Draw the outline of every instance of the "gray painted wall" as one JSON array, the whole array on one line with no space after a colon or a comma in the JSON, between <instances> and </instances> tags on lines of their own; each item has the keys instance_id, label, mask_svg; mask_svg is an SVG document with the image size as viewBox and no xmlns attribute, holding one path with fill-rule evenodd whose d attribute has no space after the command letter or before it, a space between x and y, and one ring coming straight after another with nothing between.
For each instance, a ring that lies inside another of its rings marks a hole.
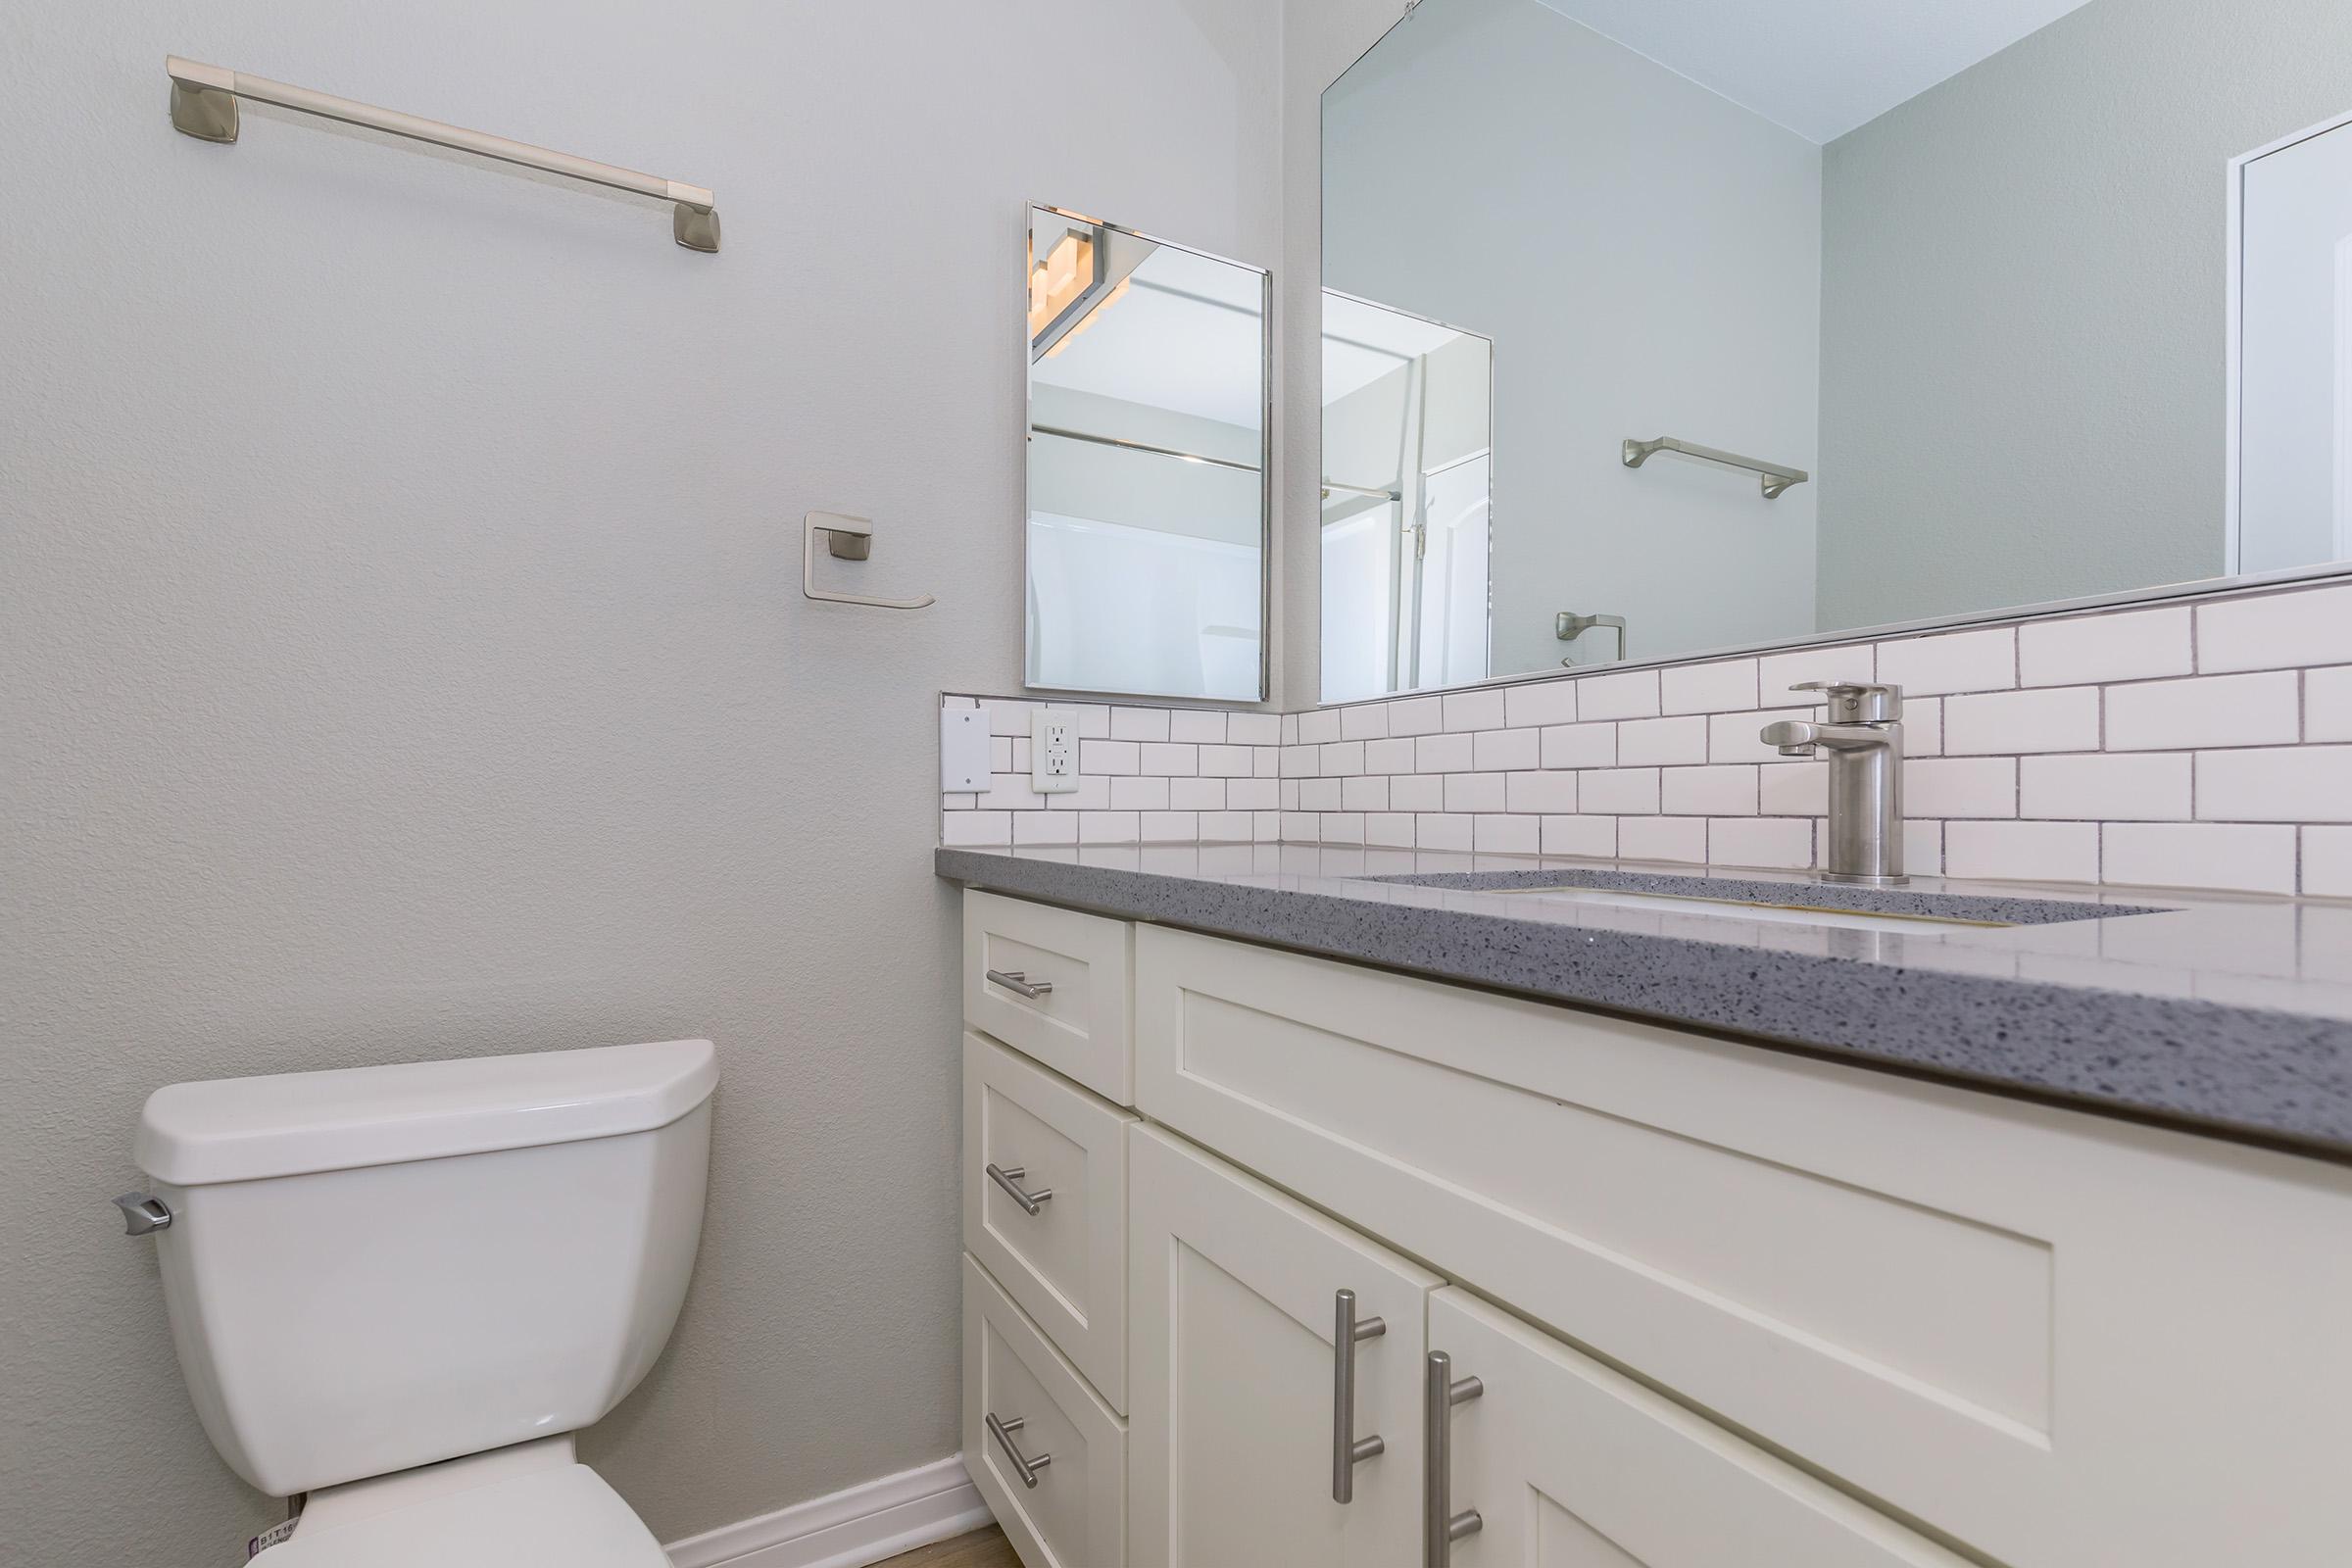
<instances>
[{"instance_id":1,"label":"gray painted wall","mask_svg":"<svg viewBox=\"0 0 2352 1568\"><path fill-rule=\"evenodd\" d=\"M2352 8L2333 0L2097 0L1826 148L1819 613L1824 629L1988 609L2214 575L2222 570L2225 498L2226 167L2229 159L2352 107Z\"/></svg>"},{"instance_id":2,"label":"gray painted wall","mask_svg":"<svg viewBox=\"0 0 2352 1568\"><path fill-rule=\"evenodd\" d=\"M1654 658L1811 630L1815 494L1802 486L1766 505L1752 478L1671 459L1630 471L1619 461L1623 439L1669 434L1807 468L1815 467L1820 286L1819 152L1815 145L1532 0L1429 0L1325 97L1324 282L1329 287L1459 325L1494 339L1493 673L1551 668L1569 649L1553 636L1558 611L1624 614L1634 655ZM1574 645L1580 661L1614 657L1606 635Z\"/></svg>"},{"instance_id":3,"label":"gray painted wall","mask_svg":"<svg viewBox=\"0 0 2352 1568\"><path fill-rule=\"evenodd\" d=\"M0 734L6 735L0 956L0 1558L158 1568L229 1560L276 1508L238 1484L200 1435L170 1349L150 1246L122 1239L107 1200L135 1181L127 1147L143 1096L188 1078L710 1034L724 1060L709 1225L683 1322L647 1385L585 1442L586 1453L667 1540L942 1456L956 1446L956 902L934 878L936 691L1013 689L1021 670L1022 203L1048 199L1260 263L1276 259L1278 13L1248 0L653 4L325 6L271 0L122 8L39 0L0 10L0 54L21 65L0 104L12 217L0 230ZM665 210L248 106L237 147L178 137L165 117L170 51L711 184L721 198L726 250L706 258L673 247ZM916 616L809 605L798 596L798 519L810 507L871 513L880 528L871 564L826 563L843 584L942 597Z\"/></svg>"}]
</instances>

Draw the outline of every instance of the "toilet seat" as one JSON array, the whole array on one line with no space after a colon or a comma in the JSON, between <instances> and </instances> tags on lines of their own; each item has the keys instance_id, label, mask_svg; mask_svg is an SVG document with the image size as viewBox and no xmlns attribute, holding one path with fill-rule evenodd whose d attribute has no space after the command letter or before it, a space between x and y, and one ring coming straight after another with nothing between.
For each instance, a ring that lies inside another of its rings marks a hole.
<instances>
[{"instance_id":1,"label":"toilet seat","mask_svg":"<svg viewBox=\"0 0 2352 1568\"><path fill-rule=\"evenodd\" d=\"M670 1568L667 1554L619 1495L587 1466L575 1463L532 1470L513 1478L430 1498L312 1533L299 1526L291 1539L256 1559L267 1568Z\"/></svg>"}]
</instances>

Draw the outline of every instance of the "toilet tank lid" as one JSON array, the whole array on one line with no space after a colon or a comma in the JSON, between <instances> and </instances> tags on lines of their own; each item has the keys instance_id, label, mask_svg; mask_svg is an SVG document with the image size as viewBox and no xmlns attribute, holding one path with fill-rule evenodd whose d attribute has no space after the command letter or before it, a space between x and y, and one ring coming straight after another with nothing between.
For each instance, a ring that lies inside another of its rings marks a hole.
<instances>
[{"instance_id":1,"label":"toilet tank lid","mask_svg":"<svg viewBox=\"0 0 2352 1568\"><path fill-rule=\"evenodd\" d=\"M717 1078L713 1044L700 1039L184 1083L157 1090L146 1102L133 1150L138 1166L157 1181L183 1187L293 1175L568 1142L645 1131L668 1124L704 1103Z\"/></svg>"}]
</instances>

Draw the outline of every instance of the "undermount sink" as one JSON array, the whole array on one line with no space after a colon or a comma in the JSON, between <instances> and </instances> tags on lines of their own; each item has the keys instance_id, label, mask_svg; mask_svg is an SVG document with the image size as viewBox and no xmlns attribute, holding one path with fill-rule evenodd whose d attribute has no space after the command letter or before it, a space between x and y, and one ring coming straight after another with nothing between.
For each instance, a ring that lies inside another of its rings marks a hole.
<instances>
[{"instance_id":1,"label":"undermount sink","mask_svg":"<svg viewBox=\"0 0 2352 1568\"><path fill-rule=\"evenodd\" d=\"M2156 907L2022 895L1954 893L1940 890L1876 887L1759 874L1678 874L1592 868L1558 868L1500 871L1447 872L1366 877L1359 880L1586 906L1717 918L1923 935L1965 930L1988 930L2160 912Z\"/></svg>"}]
</instances>

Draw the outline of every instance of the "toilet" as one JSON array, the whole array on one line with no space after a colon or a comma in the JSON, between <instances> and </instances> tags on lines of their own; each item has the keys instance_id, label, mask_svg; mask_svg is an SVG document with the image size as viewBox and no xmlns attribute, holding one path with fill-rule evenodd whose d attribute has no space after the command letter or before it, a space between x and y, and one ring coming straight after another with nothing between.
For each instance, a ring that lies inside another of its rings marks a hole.
<instances>
[{"instance_id":1,"label":"toilet","mask_svg":"<svg viewBox=\"0 0 2352 1568\"><path fill-rule=\"evenodd\" d=\"M265 1493L308 1499L290 1534L263 1553L270 1568L667 1568L668 1557L628 1505L574 1454L572 1434L607 1415L646 1374L672 1331L695 1257L705 1198L716 1053L709 1040L684 1041L180 1084L158 1090L145 1103L134 1151L152 1190L119 1199L131 1231L155 1235L174 1348L204 1428L229 1467Z\"/></svg>"}]
</instances>

